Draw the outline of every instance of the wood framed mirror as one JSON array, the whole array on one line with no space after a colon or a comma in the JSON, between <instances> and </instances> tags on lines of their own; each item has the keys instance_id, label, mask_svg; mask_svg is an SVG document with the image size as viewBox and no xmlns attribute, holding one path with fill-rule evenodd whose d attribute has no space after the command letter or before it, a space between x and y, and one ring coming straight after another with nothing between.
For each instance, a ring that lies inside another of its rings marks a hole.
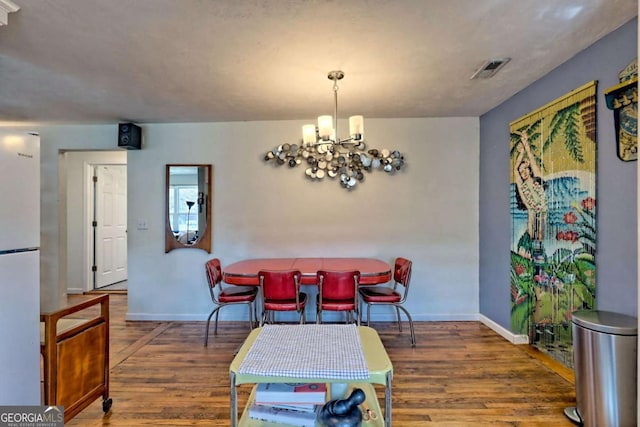
<instances>
[{"instance_id":1,"label":"wood framed mirror","mask_svg":"<svg viewBox=\"0 0 640 427\"><path fill-rule=\"evenodd\" d=\"M165 254L174 249L187 248L198 248L211 253L212 219L211 199L212 193L212 165L204 164L166 164L166 190Z\"/></svg>"}]
</instances>

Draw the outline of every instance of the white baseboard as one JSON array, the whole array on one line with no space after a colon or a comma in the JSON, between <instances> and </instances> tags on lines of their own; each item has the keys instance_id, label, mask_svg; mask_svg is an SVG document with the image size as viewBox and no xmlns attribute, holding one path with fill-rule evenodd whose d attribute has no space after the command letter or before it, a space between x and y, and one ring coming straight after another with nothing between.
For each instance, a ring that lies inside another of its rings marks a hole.
<instances>
[{"instance_id":1,"label":"white baseboard","mask_svg":"<svg viewBox=\"0 0 640 427\"><path fill-rule=\"evenodd\" d=\"M80 288L67 288L67 294L82 294L84 293L84 289Z\"/></svg>"},{"instance_id":2,"label":"white baseboard","mask_svg":"<svg viewBox=\"0 0 640 427\"><path fill-rule=\"evenodd\" d=\"M512 343L517 345L524 344L529 344L529 340L527 335L514 334L510 331L495 322L487 317L479 313L479 321L481 322Z\"/></svg>"},{"instance_id":3,"label":"white baseboard","mask_svg":"<svg viewBox=\"0 0 640 427\"><path fill-rule=\"evenodd\" d=\"M414 321L478 321L478 313L465 313L463 314L432 314L412 316ZM391 316L387 319L383 318L381 319L375 316L372 316L373 319L382 320L395 321L395 317ZM403 314L402 318L404 322L406 319Z\"/></svg>"},{"instance_id":4,"label":"white baseboard","mask_svg":"<svg viewBox=\"0 0 640 427\"><path fill-rule=\"evenodd\" d=\"M478 313L450 314L416 314L410 313L414 322L439 321L479 321ZM372 310L372 320L379 322L395 322L396 318L395 313L389 313L381 314L379 310ZM405 314L401 311L401 318L403 322L407 321ZM366 318L366 308L362 314L363 318Z\"/></svg>"},{"instance_id":5,"label":"white baseboard","mask_svg":"<svg viewBox=\"0 0 640 427\"><path fill-rule=\"evenodd\" d=\"M208 314L185 314L163 313L127 313L126 320L131 321L206 321Z\"/></svg>"}]
</instances>

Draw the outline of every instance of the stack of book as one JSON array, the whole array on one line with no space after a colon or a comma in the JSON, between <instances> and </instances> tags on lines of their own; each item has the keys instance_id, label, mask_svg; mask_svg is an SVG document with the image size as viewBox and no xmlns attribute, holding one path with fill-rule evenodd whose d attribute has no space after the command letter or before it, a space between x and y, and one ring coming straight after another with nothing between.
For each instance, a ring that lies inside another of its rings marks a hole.
<instances>
[{"instance_id":1,"label":"stack of book","mask_svg":"<svg viewBox=\"0 0 640 427\"><path fill-rule=\"evenodd\" d=\"M303 427L314 427L319 408L325 403L327 387L325 383L304 383L300 384L282 383L263 383L256 386L254 401L249 408L249 416L254 419Z\"/></svg>"}]
</instances>

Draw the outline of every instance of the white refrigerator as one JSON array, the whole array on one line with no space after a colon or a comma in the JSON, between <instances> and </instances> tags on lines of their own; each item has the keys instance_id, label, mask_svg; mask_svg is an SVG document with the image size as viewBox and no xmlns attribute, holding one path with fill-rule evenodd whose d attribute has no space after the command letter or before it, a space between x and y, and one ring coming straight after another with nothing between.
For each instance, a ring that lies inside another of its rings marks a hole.
<instances>
[{"instance_id":1,"label":"white refrigerator","mask_svg":"<svg viewBox=\"0 0 640 427\"><path fill-rule=\"evenodd\" d=\"M39 268L40 255L40 137L25 130L0 127L0 405L41 405L40 374L40 282Z\"/></svg>"}]
</instances>

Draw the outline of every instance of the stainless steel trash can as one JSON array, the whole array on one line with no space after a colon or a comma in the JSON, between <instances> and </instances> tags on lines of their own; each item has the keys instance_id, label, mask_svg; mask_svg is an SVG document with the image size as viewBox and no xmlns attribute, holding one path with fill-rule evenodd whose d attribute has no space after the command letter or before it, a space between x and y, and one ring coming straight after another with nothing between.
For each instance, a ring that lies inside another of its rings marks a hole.
<instances>
[{"instance_id":1,"label":"stainless steel trash can","mask_svg":"<svg viewBox=\"0 0 640 427\"><path fill-rule=\"evenodd\" d=\"M613 312L593 310L575 312L572 317L573 351L577 408L567 408L564 413L576 422L580 422L586 427L635 427L637 423L636 397L637 393L637 318Z\"/></svg>"}]
</instances>

